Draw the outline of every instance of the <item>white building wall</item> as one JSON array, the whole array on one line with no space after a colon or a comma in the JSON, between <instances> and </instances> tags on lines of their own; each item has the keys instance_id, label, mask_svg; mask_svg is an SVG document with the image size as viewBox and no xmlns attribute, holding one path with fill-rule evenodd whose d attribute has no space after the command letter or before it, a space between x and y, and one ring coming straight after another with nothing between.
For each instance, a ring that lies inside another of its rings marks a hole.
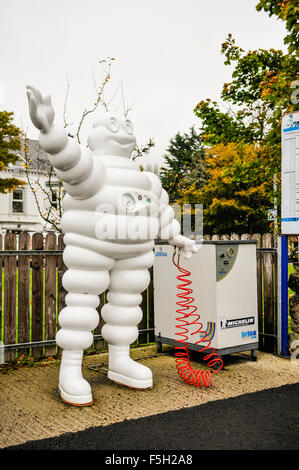
<instances>
[{"instance_id":1,"label":"white building wall","mask_svg":"<svg viewBox=\"0 0 299 470\"><path fill-rule=\"evenodd\" d=\"M26 179L25 175L20 174L20 168L16 171L10 170L0 172L0 178L11 177L15 177L18 179L26 182L25 186L19 188L23 190L23 213L13 212L13 192L5 194L0 194L0 233L4 234L7 230L20 231L39 232L53 230L51 226L47 225L44 220L40 217L34 196ZM47 210L47 205L41 190L37 190L36 193L42 211ZM38 178L45 188L47 179L46 175L31 172L31 177L32 181Z\"/></svg>"},{"instance_id":2,"label":"white building wall","mask_svg":"<svg viewBox=\"0 0 299 470\"><path fill-rule=\"evenodd\" d=\"M46 223L39 214L39 212L34 195L28 183L23 164L25 162L23 150L19 153L19 159L15 165L10 164L4 171L0 172L0 178L10 178L14 177L25 182L25 186L18 188L23 190L23 209L22 213L13 211L13 191L2 195L0 192L0 233L4 234L7 230L18 231L38 232L47 231L54 231L53 226ZM47 172L50 166L48 160L47 153L40 149L38 141L30 139L26 141L27 151L27 158L31 163L31 167L29 171L29 177L32 184L38 180L43 188L49 192L50 190L46 183L48 183L48 177ZM42 212L45 212L49 206L49 201L45 200L42 190L33 185ZM58 181L55 175L51 178L51 183L57 183Z\"/></svg>"}]
</instances>

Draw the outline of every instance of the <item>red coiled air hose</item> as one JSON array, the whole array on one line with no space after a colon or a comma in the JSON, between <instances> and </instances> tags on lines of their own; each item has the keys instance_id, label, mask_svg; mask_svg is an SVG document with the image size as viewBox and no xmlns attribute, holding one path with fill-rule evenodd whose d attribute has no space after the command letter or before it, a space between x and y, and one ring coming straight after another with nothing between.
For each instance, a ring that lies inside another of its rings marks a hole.
<instances>
[{"instance_id":1,"label":"red coiled air hose","mask_svg":"<svg viewBox=\"0 0 299 470\"><path fill-rule=\"evenodd\" d=\"M182 292L177 293L177 296L180 300L175 303L181 308L175 311L181 315L175 319L180 322L176 327L179 331L174 334L182 338L174 340L182 345L180 346L175 346L176 367L181 378L188 384L201 387L206 386L206 387L213 386L211 371L203 371L193 369L190 363L188 347L188 327L191 325L197 325L200 327L191 335L202 333L206 335L194 344L197 344L204 342L208 344L198 351L213 350L210 353L205 355L203 359L207 361L207 367L213 367L220 361L218 369L212 371L214 373L218 372L223 366L223 362L220 358L218 354L215 353L215 349L210 347L211 340L206 339L207 333L202 330L203 324L199 322L200 316L197 312L197 307L193 305L194 299L191 295L193 293L193 289L189 287L192 282L190 279L187 279L191 273L179 265L180 257L180 253L178 253L178 258L176 263L175 258L176 251L174 251L172 259L173 263L182 274L177 276L177 279L183 283L177 286ZM190 317L195 317L194 321L190 321Z\"/></svg>"}]
</instances>

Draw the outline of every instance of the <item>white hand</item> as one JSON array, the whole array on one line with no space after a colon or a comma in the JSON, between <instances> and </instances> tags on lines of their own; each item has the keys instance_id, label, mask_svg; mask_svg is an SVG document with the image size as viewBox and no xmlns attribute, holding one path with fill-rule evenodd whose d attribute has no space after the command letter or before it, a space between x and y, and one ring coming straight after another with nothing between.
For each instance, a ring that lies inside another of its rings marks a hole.
<instances>
[{"instance_id":1,"label":"white hand","mask_svg":"<svg viewBox=\"0 0 299 470\"><path fill-rule=\"evenodd\" d=\"M198 252L200 247L199 247L194 240L192 244L188 244L183 250L182 248L182 253L184 258L187 259L191 258L193 253L197 253ZM190 242L192 242L191 239Z\"/></svg>"},{"instance_id":2,"label":"white hand","mask_svg":"<svg viewBox=\"0 0 299 470\"><path fill-rule=\"evenodd\" d=\"M28 99L30 116L32 122L36 128L42 131L47 132L52 125L54 120L55 112L53 107L51 103L51 99L50 95L43 98L39 90L31 86L27 86L27 95Z\"/></svg>"},{"instance_id":3,"label":"white hand","mask_svg":"<svg viewBox=\"0 0 299 470\"><path fill-rule=\"evenodd\" d=\"M144 159L142 163L144 170L155 174L159 177L160 169L160 162L155 159L151 158L147 156L148 157Z\"/></svg>"}]
</instances>

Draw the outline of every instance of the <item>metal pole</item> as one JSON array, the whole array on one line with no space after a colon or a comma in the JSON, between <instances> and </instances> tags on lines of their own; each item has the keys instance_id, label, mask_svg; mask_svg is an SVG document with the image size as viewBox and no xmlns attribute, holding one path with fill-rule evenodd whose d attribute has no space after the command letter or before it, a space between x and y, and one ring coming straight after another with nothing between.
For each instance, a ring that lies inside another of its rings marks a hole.
<instances>
[{"instance_id":1,"label":"metal pole","mask_svg":"<svg viewBox=\"0 0 299 470\"><path fill-rule=\"evenodd\" d=\"M281 357L289 357L288 344L288 235L282 235L281 238Z\"/></svg>"},{"instance_id":2,"label":"metal pole","mask_svg":"<svg viewBox=\"0 0 299 470\"><path fill-rule=\"evenodd\" d=\"M282 275L281 266L281 236L278 236L277 243L277 354L280 355L281 353L281 338L282 334L281 323L281 307L282 303L281 290L281 273Z\"/></svg>"}]
</instances>

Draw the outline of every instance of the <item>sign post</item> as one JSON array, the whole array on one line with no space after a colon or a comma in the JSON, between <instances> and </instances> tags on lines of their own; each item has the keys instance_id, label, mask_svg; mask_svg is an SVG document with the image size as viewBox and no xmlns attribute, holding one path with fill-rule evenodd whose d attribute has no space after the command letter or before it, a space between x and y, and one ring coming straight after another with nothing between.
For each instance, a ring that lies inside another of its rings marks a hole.
<instances>
[{"instance_id":1,"label":"sign post","mask_svg":"<svg viewBox=\"0 0 299 470\"><path fill-rule=\"evenodd\" d=\"M280 292L280 318L278 336L280 348L280 355L283 357L289 357L288 342L288 235L299 235L299 111L291 113L285 114L282 118L282 154L281 177L282 189L281 202L281 229L280 270L279 277L281 281Z\"/></svg>"}]
</instances>

